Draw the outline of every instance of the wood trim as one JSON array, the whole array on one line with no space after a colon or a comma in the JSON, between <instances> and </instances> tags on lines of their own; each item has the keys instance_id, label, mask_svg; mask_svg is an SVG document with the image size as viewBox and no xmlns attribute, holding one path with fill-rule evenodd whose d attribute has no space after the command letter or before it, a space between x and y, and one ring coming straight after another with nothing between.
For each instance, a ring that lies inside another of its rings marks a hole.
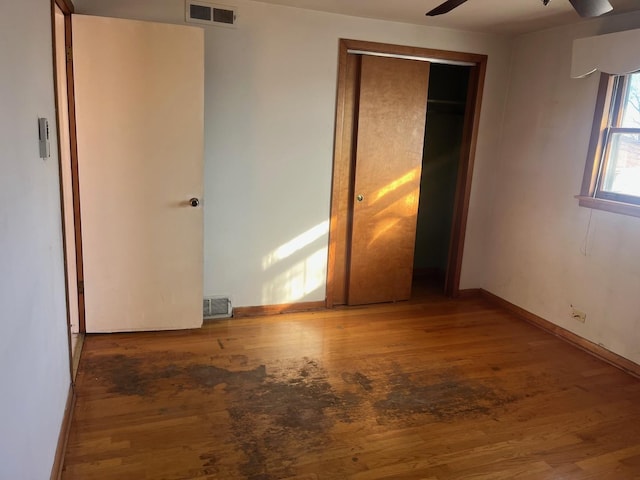
<instances>
[{"instance_id":1,"label":"wood trim","mask_svg":"<svg viewBox=\"0 0 640 480\"><path fill-rule=\"evenodd\" d=\"M358 90L354 87L359 83L360 71L360 62L355 62L347 52L348 48L343 44L345 40L340 40L337 96L336 103L336 117L334 151L334 159L342 159L339 162L335 161L332 182L331 215L329 234L328 261L327 268L326 307L331 308L337 304L346 304L346 286L348 259L346 249L348 239L350 235L351 221L349 214L351 207L353 180L352 158L355 154L355 145L354 136L356 127L351 120L354 112L357 108Z\"/></svg>"},{"instance_id":2,"label":"wood trim","mask_svg":"<svg viewBox=\"0 0 640 480\"><path fill-rule=\"evenodd\" d=\"M65 62L66 68L67 85L58 85L57 75L56 34L56 26L55 19L57 6L63 14L65 23L64 30L65 50L72 51L71 15L75 10L70 0L51 0L52 51L54 70L54 88L56 92L63 88L67 89L67 103L69 123L69 136L71 159L72 187L74 226L73 232L66 232L63 225L63 241L65 261L65 279L68 278L68 270L66 242L72 238L76 245L76 251L77 281L81 281L83 277L79 195L77 157L76 126L73 73L73 64L68 55ZM76 345L75 351L72 352L69 311L69 298L66 294L67 310L69 364L72 382L74 382L76 371L73 367L78 363L83 343ZM79 331L83 334L85 330L85 320L84 295L78 292ZM60 176L60 192L61 212L63 219L65 216L64 195L62 181L62 176ZM62 161L60 137L58 132L58 154L59 170L62 170ZM55 96L56 113L60 109L57 92ZM66 281L66 289L69 283Z\"/></svg>"},{"instance_id":3,"label":"wood trim","mask_svg":"<svg viewBox=\"0 0 640 480\"><path fill-rule=\"evenodd\" d=\"M486 55L434 49L419 47L389 44L349 39L340 39L340 47L344 46L347 49L359 50L397 55L403 55L426 58L434 58L446 60L474 63L478 64L487 59Z\"/></svg>"},{"instance_id":4,"label":"wood trim","mask_svg":"<svg viewBox=\"0 0 640 480\"><path fill-rule=\"evenodd\" d=\"M74 8L73 3L69 0L53 0L53 1L61 10L65 16L69 15L73 13L74 13Z\"/></svg>"},{"instance_id":5,"label":"wood trim","mask_svg":"<svg viewBox=\"0 0 640 480\"><path fill-rule=\"evenodd\" d=\"M79 284L84 282L83 255L82 238L81 215L79 185L78 162L77 134L75 100L74 75L73 60L67 60L67 92L69 108L69 129L71 154L72 187L73 193L76 254L77 277ZM84 293L79 289L78 294L79 326L79 330L82 334L86 332ZM71 14L65 16L65 44L67 49L73 52L72 39L72 27Z\"/></svg>"},{"instance_id":6,"label":"wood trim","mask_svg":"<svg viewBox=\"0 0 640 480\"><path fill-rule=\"evenodd\" d=\"M57 127L57 140L58 168L60 181L59 184L59 192L61 211L61 216L63 252L65 287L65 300L67 327L67 332L69 363L71 377L73 380L73 366L74 360L72 351L71 330L70 305L68 289L68 278L69 274L67 248L67 243L69 236L65 226L65 212L64 192L62 178L62 148L60 136L60 129ZM59 2L65 3L61 0L52 0L51 5L51 23L52 43L53 69L54 98L56 114L56 124L59 118L60 103L58 94L59 90L57 70L58 60L56 45L57 36L56 17L56 6L65 15L65 7L61 7Z\"/></svg>"},{"instance_id":7,"label":"wood trim","mask_svg":"<svg viewBox=\"0 0 640 480\"><path fill-rule=\"evenodd\" d=\"M482 289L478 288L473 288L469 289L464 289L458 290L457 294L457 298L465 299L466 298L477 298L482 297L483 293Z\"/></svg>"},{"instance_id":8,"label":"wood trim","mask_svg":"<svg viewBox=\"0 0 640 480\"><path fill-rule=\"evenodd\" d=\"M346 118L347 107L354 94L348 83L351 77L347 72L349 49L427 58L433 58L474 63L471 74L462 151L458 176L447 278L445 286L447 295L452 296L458 295L470 197L472 176L487 60L487 55L458 52L346 39L340 39L339 44L335 134L329 238L327 273L326 307L330 308L343 303L341 293L336 291L336 285L346 283L338 281L338 276L348 276L348 269L342 265L338 265L340 245L348 241L347 231L352 207L348 211L347 227L342 226L339 220L343 214L344 205L349 205L350 189L353 182L351 165L352 159L352 142L349 137L352 133L346 123L352 120Z\"/></svg>"},{"instance_id":9,"label":"wood trim","mask_svg":"<svg viewBox=\"0 0 640 480\"><path fill-rule=\"evenodd\" d=\"M463 136L458 171L452 226L449 245L448 263L445 281L445 294L451 297L457 297L459 293L459 287L461 275L465 239L471 192L471 188L477 141L486 71L487 58L485 55L471 70L467 96Z\"/></svg>"},{"instance_id":10,"label":"wood trim","mask_svg":"<svg viewBox=\"0 0 640 480\"><path fill-rule=\"evenodd\" d=\"M284 304L259 306L239 307L234 308L233 313L233 318L241 318L261 316L267 316L287 313L302 312L326 309L326 301L314 301L312 302L305 302Z\"/></svg>"},{"instance_id":11,"label":"wood trim","mask_svg":"<svg viewBox=\"0 0 640 480\"><path fill-rule=\"evenodd\" d=\"M337 239L339 231L337 214L334 212L342 197L338 194L341 190L340 186L343 176L342 172L338 173L338 171L343 166L343 162L337 162L334 160L332 183L332 194L331 198L328 254L327 267L326 292L326 307L330 308L334 307L337 246ZM338 65L337 95L336 102L336 121L334 135L334 159L338 159L342 157L344 122L344 114L346 99L346 90L348 87L347 78L347 54L346 50L343 46L343 40L340 40L339 46Z\"/></svg>"},{"instance_id":12,"label":"wood trim","mask_svg":"<svg viewBox=\"0 0 640 480\"><path fill-rule=\"evenodd\" d=\"M482 296L490 302L523 320L552 334L569 343L623 371L637 378L640 378L640 365L613 352L545 319L526 310L494 294L483 289L480 289Z\"/></svg>"},{"instance_id":13,"label":"wood trim","mask_svg":"<svg viewBox=\"0 0 640 480\"><path fill-rule=\"evenodd\" d=\"M61 425L53 464L50 477L51 480L57 480L62 478L62 471L64 464L64 460L74 411L76 403L76 395L72 384L70 384L62 422Z\"/></svg>"}]
</instances>

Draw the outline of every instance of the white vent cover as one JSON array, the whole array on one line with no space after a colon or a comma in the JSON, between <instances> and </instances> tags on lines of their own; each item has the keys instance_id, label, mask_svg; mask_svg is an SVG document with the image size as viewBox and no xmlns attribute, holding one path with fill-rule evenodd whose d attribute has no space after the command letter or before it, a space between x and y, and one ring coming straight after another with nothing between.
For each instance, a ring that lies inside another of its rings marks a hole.
<instances>
[{"instance_id":1,"label":"white vent cover","mask_svg":"<svg viewBox=\"0 0 640 480\"><path fill-rule=\"evenodd\" d=\"M232 316L232 305L229 297L221 296L215 296L211 297L205 297L203 301L203 319L228 318Z\"/></svg>"},{"instance_id":2,"label":"white vent cover","mask_svg":"<svg viewBox=\"0 0 640 480\"><path fill-rule=\"evenodd\" d=\"M216 5L204 2L190 0L186 0L185 5L185 18L187 23L193 23L205 25L214 25L235 28L237 21L237 9L234 7Z\"/></svg>"}]
</instances>

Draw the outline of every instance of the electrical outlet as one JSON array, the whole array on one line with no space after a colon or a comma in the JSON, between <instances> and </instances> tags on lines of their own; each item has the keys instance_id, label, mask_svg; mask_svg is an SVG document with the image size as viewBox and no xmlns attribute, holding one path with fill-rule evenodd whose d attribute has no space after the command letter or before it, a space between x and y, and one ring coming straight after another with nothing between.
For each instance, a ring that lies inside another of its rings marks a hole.
<instances>
[{"instance_id":1,"label":"electrical outlet","mask_svg":"<svg viewBox=\"0 0 640 480\"><path fill-rule=\"evenodd\" d=\"M582 323L585 323L586 319L586 313L581 311L577 309L572 305L571 317L575 320L576 320Z\"/></svg>"}]
</instances>

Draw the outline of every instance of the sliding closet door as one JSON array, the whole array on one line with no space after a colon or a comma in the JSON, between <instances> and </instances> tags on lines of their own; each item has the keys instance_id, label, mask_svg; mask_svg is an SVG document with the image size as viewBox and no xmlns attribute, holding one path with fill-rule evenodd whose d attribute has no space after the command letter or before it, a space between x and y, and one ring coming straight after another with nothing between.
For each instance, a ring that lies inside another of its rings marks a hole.
<instances>
[{"instance_id":1,"label":"sliding closet door","mask_svg":"<svg viewBox=\"0 0 640 480\"><path fill-rule=\"evenodd\" d=\"M404 300L410 297L411 291L416 224L419 195L429 76L429 62L364 55L362 59L357 119L353 220L350 247L349 272L347 295L349 305Z\"/></svg>"}]
</instances>

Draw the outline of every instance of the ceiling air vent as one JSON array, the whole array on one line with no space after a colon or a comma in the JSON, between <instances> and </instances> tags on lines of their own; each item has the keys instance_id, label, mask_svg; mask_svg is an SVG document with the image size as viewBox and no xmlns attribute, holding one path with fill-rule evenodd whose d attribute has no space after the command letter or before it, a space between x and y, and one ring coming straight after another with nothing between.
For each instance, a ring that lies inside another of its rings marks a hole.
<instances>
[{"instance_id":1,"label":"ceiling air vent","mask_svg":"<svg viewBox=\"0 0 640 480\"><path fill-rule=\"evenodd\" d=\"M186 22L207 25L214 25L228 27L235 27L237 22L237 17L236 8L211 4L203 2L187 0L185 3L186 9Z\"/></svg>"}]
</instances>

